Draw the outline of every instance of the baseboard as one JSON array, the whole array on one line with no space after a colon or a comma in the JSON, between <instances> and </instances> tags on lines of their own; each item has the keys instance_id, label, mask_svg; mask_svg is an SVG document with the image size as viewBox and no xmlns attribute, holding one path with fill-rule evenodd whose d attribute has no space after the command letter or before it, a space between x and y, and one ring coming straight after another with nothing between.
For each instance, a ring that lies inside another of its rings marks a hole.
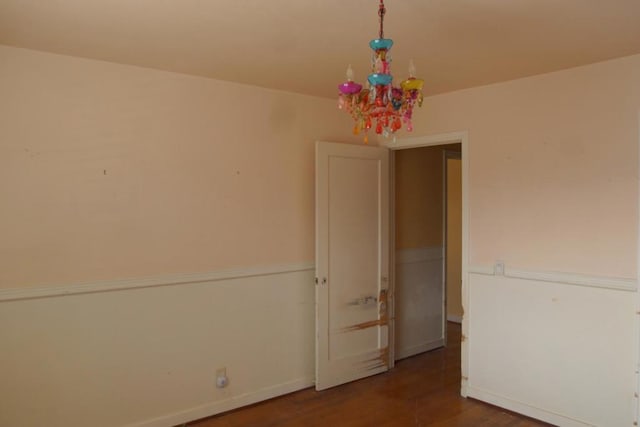
<instances>
[{"instance_id":1,"label":"baseboard","mask_svg":"<svg viewBox=\"0 0 640 427\"><path fill-rule=\"evenodd\" d=\"M280 396L307 388L313 386L314 382L314 378L303 378L298 380L264 388L253 392L231 397L223 400L209 403L189 409L169 414L149 420L126 425L125 427L168 427L183 424L195 420L211 416Z\"/></svg>"},{"instance_id":2,"label":"baseboard","mask_svg":"<svg viewBox=\"0 0 640 427\"><path fill-rule=\"evenodd\" d=\"M501 396L485 390L468 385L465 390L468 397L492 404L505 409L536 419L555 425L559 425L565 427L584 427L593 426L591 424L549 411Z\"/></svg>"},{"instance_id":3,"label":"baseboard","mask_svg":"<svg viewBox=\"0 0 640 427\"><path fill-rule=\"evenodd\" d=\"M398 360L413 356L418 354L436 349L444 346L446 340L442 339L437 340L406 348L402 349L395 349L395 360Z\"/></svg>"},{"instance_id":4,"label":"baseboard","mask_svg":"<svg viewBox=\"0 0 640 427\"><path fill-rule=\"evenodd\" d=\"M447 315L447 321L450 322L461 324L462 324L462 316L452 315Z\"/></svg>"}]
</instances>

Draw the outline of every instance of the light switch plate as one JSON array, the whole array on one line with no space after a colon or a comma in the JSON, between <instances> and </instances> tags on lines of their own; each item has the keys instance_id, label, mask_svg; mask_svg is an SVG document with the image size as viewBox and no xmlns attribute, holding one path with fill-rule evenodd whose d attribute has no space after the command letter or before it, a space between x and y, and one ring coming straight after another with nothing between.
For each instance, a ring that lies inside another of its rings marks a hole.
<instances>
[{"instance_id":1,"label":"light switch plate","mask_svg":"<svg viewBox=\"0 0 640 427\"><path fill-rule=\"evenodd\" d=\"M495 262L494 267L494 275L500 276L504 275L505 271L505 266L503 261L502 261L499 260Z\"/></svg>"}]
</instances>

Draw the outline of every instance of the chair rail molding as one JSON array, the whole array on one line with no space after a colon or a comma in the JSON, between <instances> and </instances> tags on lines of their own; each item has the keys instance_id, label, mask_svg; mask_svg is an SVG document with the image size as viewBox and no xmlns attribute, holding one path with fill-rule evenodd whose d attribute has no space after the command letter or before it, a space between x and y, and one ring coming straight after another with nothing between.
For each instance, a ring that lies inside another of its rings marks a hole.
<instances>
[{"instance_id":1,"label":"chair rail molding","mask_svg":"<svg viewBox=\"0 0 640 427\"><path fill-rule=\"evenodd\" d=\"M0 290L0 302L65 296L83 294L119 291L166 286L211 282L241 278L307 271L314 269L314 262L306 263L250 267L230 270L223 270L201 273L176 274L151 277L133 278L62 285L15 288L11 288Z\"/></svg>"}]
</instances>

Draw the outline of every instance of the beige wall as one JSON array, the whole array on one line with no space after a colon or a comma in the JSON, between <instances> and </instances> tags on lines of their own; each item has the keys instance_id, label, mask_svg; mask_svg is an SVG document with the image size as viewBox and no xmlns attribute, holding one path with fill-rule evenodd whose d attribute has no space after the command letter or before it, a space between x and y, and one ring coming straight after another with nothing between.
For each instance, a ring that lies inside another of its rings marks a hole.
<instances>
[{"instance_id":1,"label":"beige wall","mask_svg":"<svg viewBox=\"0 0 640 427\"><path fill-rule=\"evenodd\" d=\"M443 245L443 150L460 151L460 144L449 144L447 145L400 150L395 152L395 198L396 210L395 215L396 249L407 249Z\"/></svg>"},{"instance_id":2,"label":"beige wall","mask_svg":"<svg viewBox=\"0 0 640 427\"><path fill-rule=\"evenodd\" d=\"M443 205L443 164L442 149L438 147L424 147L407 150L400 150L395 153L395 191L396 215L395 219L396 249L416 248L442 245Z\"/></svg>"},{"instance_id":3,"label":"beige wall","mask_svg":"<svg viewBox=\"0 0 640 427\"><path fill-rule=\"evenodd\" d=\"M350 119L337 109L333 101L159 71L0 46L0 192L2 199L0 214L0 287L9 288L170 274L214 271L220 269L312 261L314 257L314 180L313 153L315 140L350 141Z\"/></svg>"}]
</instances>

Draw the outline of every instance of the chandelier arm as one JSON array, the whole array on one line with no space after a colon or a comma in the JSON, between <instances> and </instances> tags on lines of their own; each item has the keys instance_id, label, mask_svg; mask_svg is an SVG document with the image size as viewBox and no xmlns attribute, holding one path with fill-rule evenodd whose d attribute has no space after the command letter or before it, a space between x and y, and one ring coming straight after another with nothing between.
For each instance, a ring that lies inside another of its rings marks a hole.
<instances>
[{"instance_id":1,"label":"chandelier arm","mask_svg":"<svg viewBox=\"0 0 640 427\"><path fill-rule=\"evenodd\" d=\"M384 38L384 33L383 26L384 16L386 12L386 9L384 5L384 0L380 0L380 2L378 14L380 18L379 38L382 39Z\"/></svg>"}]
</instances>

